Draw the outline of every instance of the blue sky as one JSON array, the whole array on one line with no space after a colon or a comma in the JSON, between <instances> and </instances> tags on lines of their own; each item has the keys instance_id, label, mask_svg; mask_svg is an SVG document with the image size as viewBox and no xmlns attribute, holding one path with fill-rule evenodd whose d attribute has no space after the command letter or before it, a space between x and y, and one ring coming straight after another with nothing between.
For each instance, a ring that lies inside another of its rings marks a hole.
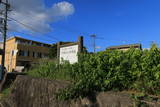
<instances>
[{"instance_id":1,"label":"blue sky","mask_svg":"<svg viewBox=\"0 0 160 107\"><path fill-rule=\"evenodd\" d=\"M54 37L61 41L76 41L78 36L80 35L84 36L84 42L86 47L91 51L93 50L92 47L92 40L89 35L95 34L102 39L96 39L96 44L98 47L102 47L97 51L103 50L107 47L117 45L131 44L138 43L142 43L142 47L145 48L149 48L152 41L156 42L156 43L160 44L159 39L160 41L160 0L66 0L66 1L74 6L74 13L71 15L69 15L64 18L63 19L52 22L49 23L53 30L49 32L46 33L48 34L35 35L31 37L21 33L14 33L12 32L11 34L17 35L35 40L42 41L47 43L51 43L58 40L51 39L51 37ZM60 2L62 2L62 0L44 0L44 4L47 8L51 8L53 4ZM22 32L29 33L31 32L30 31L24 31Z\"/></svg>"}]
</instances>

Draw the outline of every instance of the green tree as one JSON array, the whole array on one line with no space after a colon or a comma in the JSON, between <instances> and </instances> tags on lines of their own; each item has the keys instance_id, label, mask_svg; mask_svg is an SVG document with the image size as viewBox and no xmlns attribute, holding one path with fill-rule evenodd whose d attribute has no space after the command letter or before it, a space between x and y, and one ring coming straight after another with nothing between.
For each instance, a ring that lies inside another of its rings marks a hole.
<instances>
[{"instance_id":1,"label":"green tree","mask_svg":"<svg viewBox=\"0 0 160 107\"><path fill-rule=\"evenodd\" d=\"M53 59L57 57L57 44L52 44L51 48L49 50L49 58Z\"/></svg>"}]
</instances>

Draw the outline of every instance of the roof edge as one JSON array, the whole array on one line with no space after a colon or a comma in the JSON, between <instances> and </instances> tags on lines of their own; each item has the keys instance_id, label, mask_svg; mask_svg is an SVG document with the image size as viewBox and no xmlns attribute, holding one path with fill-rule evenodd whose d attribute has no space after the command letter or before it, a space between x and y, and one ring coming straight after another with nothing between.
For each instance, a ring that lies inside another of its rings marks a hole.
<instances>
[{"instance_id":1,"label":"roof edge","mask_svg":"<svg viewBox=\"0 0 160 107\"><path fill-rule=\"evenodd\" d=\"M32 42L40 43L48 45L53 45L51 44L45 43L33 40L28 39L18 36L12 36L5 41L8 41L15 38L22 39L29 41L34 41Z\"/></svg>"},{"instance_id":2,"label":"roof edge","mask_svg":"<svg viewBox=\"0 0 160 107\"><path fill-rule=\"evenodd\" d=\"M142 46L142 44L138 43L134 44L123 45L113 46L107 47L107 49L111 49L122 48L126 48L129 47L127 48L132 47L138 46L140 49Z\"/></svg>"}]
</instances>

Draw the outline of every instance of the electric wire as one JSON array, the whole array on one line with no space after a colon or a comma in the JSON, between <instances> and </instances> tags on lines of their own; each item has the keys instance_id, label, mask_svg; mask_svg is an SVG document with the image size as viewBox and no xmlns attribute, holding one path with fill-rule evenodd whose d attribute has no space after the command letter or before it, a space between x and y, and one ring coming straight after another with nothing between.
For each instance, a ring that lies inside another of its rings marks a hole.
<instances>
[{"instance_id":1,"label":"electric wire","mask_svg":"<svg viewBox=\"0 0 160 107\"><path fill-rule=\"evenodd\" d=\"M54 37L53 36L42 32L37 30L30 26L15 19L10 17L8 17L9 19L14 21L18 23L19 24L20 24L29 29L36 33L43 34L51 38L52 39L57 40L55 41L60 41L58 38Z\"/></svg>"},{"instance_id":2,"label":"electric wire","mask_svg":"<svg viewBox=\"0 0 160 107\"><path fill-rule=\"evenodd\" d=\"M71 33L76 33L76 35L78 31L80 34L86 34L82 36L85 36L90 37L90 34L86 32L81 32L81 31L70 28L67 26L68 27L58 25L61 29L67 31ZM124 43L125 42L129 42L129 40L120 40L117 38L113 38L112 40L104 38L104 37L95 36L97 37L94 39L99 40L101 40L106 42L107 41L113 41L113 40L118 41L122 41L123 45ZM28 28L35 32L40 32L35 29L29 26L28 25L21 22L15 19L10 17L11 19L20 24L23 25ZM48 35L47 36L52 38L54 36ZM31 17L33 17L27 14L26 15L26 16ZM137 42L132 40L131 40L133 42ZM141 43L139 41L136 43ZM13 11L12 14L14 15ZM150 42L149 40L148 42Z\"/></svg>"},{"instance_id":3,"label":"electric wire","mask_svg":"<svg viewBox=\"0 0 160 107\"><path fill-rule=\"evenodd\" d=\"M53 43L51 44L58 42L54 40L52 40L49 38L45 38L47 37L43 38L41 37L43 36L40 36L36 37L38 36L34 36L30 33L26 33L15 30L11 29L8 30L10 30L14 32L15 32L29 36L31 36L31 37L42 41L43 40L48 41Z\"/></svg>"}]
</instances>

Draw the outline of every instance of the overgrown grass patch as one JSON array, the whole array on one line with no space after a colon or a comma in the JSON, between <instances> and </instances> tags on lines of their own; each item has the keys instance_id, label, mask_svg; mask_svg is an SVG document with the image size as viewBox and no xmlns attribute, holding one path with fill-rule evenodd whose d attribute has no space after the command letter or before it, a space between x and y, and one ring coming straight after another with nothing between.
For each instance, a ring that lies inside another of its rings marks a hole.
<instances>
[{"instance_id":1,"label":"overgrown grass patch","mask_svg":"<svg viewBox=\"0 0 160 107\"><path fill-rule=\"evenodd\" d=\"M2 100L6 98L7 98L10 93L10 88L5 88L0 95L0 100Z\"/></svg>"},{"instance_id":2,"label":"overgrown grass patch","mask_svg":"<svg viewBox=\"0 0 160 107\"><path fill-rule=\"evenodd\" d=\"M65 64L61 65L57 64L55 61L51 61L43 60L39 62L40 63L36 65L30 70L29 71L27 74L30 76L34 77L43 78L51 79L56 80L56 79L61 80L71 80L72 78L70 76L70 67L71 65L69 63L65 62Z\"/></svg>"}]
</instances>

